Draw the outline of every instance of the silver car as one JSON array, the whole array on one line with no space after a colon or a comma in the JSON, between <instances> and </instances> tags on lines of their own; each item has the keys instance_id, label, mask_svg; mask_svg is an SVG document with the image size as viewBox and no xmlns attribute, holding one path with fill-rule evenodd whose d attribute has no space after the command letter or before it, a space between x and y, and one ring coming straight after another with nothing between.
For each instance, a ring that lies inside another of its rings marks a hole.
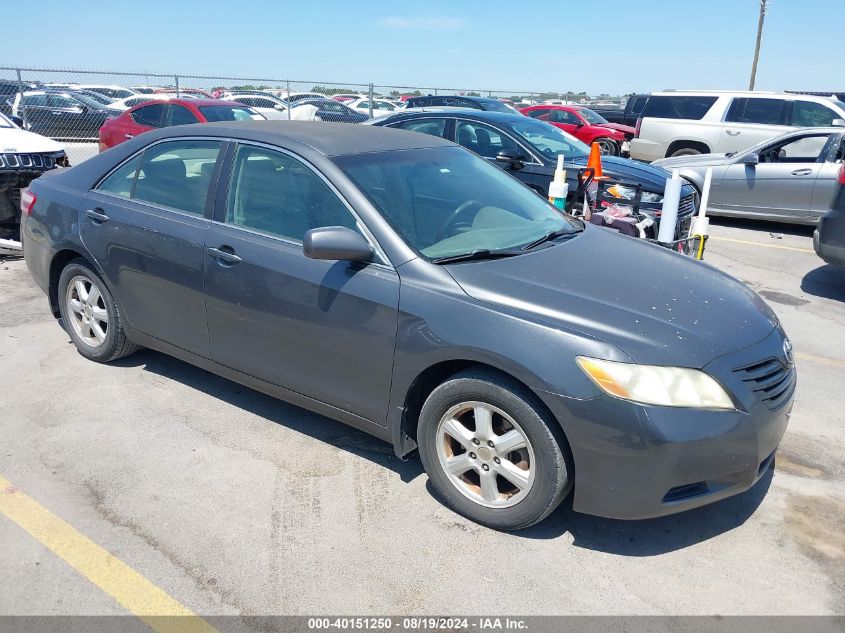
<instances>
[{"instance_id":1,"label":"silver car","mask_svg":"<svg viewBox=\"0 0 845 633\"><path fill-rule=\"evenodd\" d=\"M829 209L836 189L837 175L845 157L845 127L806 128L789 132L737 153L683 156L658 160L651 163L669 170L679 169L682 176L701 192L707 167L713 167L713 179L707 211L708 215L719 215L806 224L816 224L821 216Z\"/></svg>"}]
</instances>

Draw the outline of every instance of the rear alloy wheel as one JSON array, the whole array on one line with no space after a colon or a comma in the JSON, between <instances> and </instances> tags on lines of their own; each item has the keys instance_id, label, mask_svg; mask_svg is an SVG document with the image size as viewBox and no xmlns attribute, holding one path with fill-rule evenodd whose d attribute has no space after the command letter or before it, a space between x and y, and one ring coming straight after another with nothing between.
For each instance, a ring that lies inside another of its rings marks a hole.
<instances>
[{"instance_id":1,"label":"rear alloy wheel","mask_svg":"<svg viewBox=\"0 0 845 633\"><path fill-rule=\"evenodd\" d=\"M601 155L618 156L620 152L620 148L614 140L606 137L601 137L594 140L594 143L598 144Z\"/></svg>"},{"instance_id":2,"label":"rear alloy wheel","mask_svg":"<svg viewBox=\"0 0 845 633\"><path fill-rule=\"evenodd\" d=\"M479 369L471 369L454 375L432 391L422 408L417 436L421 459L432 484L448 506L470 519L493 528L507 530L525 528L543 519L557 507L572 486L566 459L566 442L556 422L527 388L504 376Z\"/></svg>"},{"instance_id":3,"label":"rear alloy wheel","mask_svg":"<svg viewBox=\"0 0 845 633\"><path fill-rule=\"evenodd\" d=\"M59 307L65 328L80 353L88 359L100 362L107 362L130 354L138 348L127 339L123 330L120 310L103 282L84 260L78 259L69 263L63 270L59 280Z\"/></svg>"}]
</instances>

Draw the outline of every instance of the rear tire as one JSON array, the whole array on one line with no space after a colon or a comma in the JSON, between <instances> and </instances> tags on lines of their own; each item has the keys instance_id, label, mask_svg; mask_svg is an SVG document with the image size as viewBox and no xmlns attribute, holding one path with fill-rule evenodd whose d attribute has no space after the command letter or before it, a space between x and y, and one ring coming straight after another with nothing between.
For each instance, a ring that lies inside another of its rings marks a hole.
<instances>
[{"instance_id":1,"label":"rear tire","mask_svg":"<svg viewBox=\"0 0 845 633\"><path fill-rule=\"evenodd\" d=\"M78 258L69 262L61 272L58 285L58 300L60 312L65 329L81 355L95 362L106 363L130 355L139 348L127 338L122 323L122 312L101 278L85 259Z\"/></svg>"},{"instance_id":2,"label":"rear tire","mask_svg":"<svg viewBox=\"0 0 845 633\"><path fill-rule=\"evenodd\" d=\"M670 156L673 157L686 156L695 155L699 155L703 153L698 149L690 147L685 147L677 150L673 152Z\"/></svg>"},{"instance_id":3,"label":"rear tire","mask_svg":"<svg viewBox=\"0 0 845 633\"><path fill-rule=\"evenodd\" d=\"M454 375L432 391L421 410L417 438L422 462L432 484L447 505L456 512L476 522L495 529L514 530L525 528L542 520L558 506L572 487L567 460L568 451L566 441L555 420L526 388L507 377L479 369L470 369Z\"/></svg>"}]
</instances>

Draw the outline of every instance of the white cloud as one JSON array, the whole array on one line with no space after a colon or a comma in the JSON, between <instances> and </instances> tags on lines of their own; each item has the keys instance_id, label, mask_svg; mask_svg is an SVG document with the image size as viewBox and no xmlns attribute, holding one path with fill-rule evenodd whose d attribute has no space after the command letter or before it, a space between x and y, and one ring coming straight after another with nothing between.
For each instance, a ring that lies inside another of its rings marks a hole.
<instances>
[{"instance_id":1,"label":"white cloud","mask_svg":"<svg viewBox=\"0 0 845 633\"><path fill-rule=\"evenodd\" d=\"M464 24L464 20L460 18L444 16L434 17L413 17L391 16L379 20L379 25L386 28L405 30L451 31L462 28Z\"/></svg>"}]
</instances>

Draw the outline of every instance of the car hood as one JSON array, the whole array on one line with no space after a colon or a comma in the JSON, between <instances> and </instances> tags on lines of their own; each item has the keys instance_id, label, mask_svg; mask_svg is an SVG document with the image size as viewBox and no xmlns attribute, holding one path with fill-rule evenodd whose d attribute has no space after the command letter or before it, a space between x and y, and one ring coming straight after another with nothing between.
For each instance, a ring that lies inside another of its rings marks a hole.
<instances>
[{"instance_id":1,"label":"car hood","mask_svg":"<svg viewBox=\"0 0 845 633\"><path fill-rule=\"evenodd\" d=\"M702 368L716 358L760 341L777 326L777 318L765 302L748 287L711 266L652 244L602 228L588 225L581 235L558 244L517 257L449 264L447 270L466 293L479 301L508 308L561 329L602 339L612 344L637 363Z\"/></svg>"},{"instance_id":2,"label":"car hood","mask_svg":"<svg viewBox=\"0 0 845 633\"><path fill-rule=\"evenodd\" d=\"M645 163L623 158L608 156L601 157L603 174L619 180L632 182L641 184L645 190L662 194L665 190L666 180L672 176L667 170ZM565 161L569 163L581 167L586 167L587 157ZM694 190L689 186L685 184L682 190L682 197L691 194Z\"/></svg>"},{"instance_id":3,"label":"car hood","mask_svg":"<svg viewBox=\"0 0 845 633\"><path fill-rule=\"evenodd\" d=\"M35 133L17 128L0 128L0 153L33 153L56 152L64 150L63 146L58 142Z\"/></svg>"},{"instance_id":4,"label":"car hood","mask_svg":"<svg viewBox=\"0 0 845 633\"><path fill-rule=\"evenodd\" d=\"M634 136L636 132L635 128L627 125L608 122L608 123L597 124L596 127L608 128L609 129L621 132L628 135Z\"/></svg>"},{"instance_id":5,"label":"car hood","mask_svg":"<svg viewBox=\"0 0 845 633\"><path fill-rule=\"evenodd\" d=\"M676 168L682 168L716 166L721 165L729 161L729 157L723 152L718 154L705 154L681 156L668 158L660 159L651 163L653 165L669 170Z\"/></svg>"}]
</instances>

